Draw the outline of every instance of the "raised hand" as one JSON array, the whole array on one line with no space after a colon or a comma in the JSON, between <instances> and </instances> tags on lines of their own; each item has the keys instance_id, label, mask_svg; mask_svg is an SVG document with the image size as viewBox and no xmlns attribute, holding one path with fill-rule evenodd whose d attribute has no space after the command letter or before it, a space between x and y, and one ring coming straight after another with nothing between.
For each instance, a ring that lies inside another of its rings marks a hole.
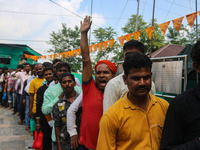
<instances>
[{"instance_id":1,"label":"raised hand","mask_svg":"<svg viewBox=\"0 0 200 150\"><path fill-rule=\"evenodd\" d=\"M87 33L91 26L92 22L91 20L90 22L90 16L87 16L85 17L83 23L81 20L80 24L81 24L80 28L80 32L83 33L85 33L83 32Z\"/></svg>"}]
</instances>

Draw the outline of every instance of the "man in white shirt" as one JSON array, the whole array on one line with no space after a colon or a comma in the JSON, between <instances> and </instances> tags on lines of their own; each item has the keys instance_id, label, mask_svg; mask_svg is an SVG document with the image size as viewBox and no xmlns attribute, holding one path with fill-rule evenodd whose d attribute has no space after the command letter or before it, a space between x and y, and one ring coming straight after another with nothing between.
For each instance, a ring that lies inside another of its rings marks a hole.
<instances>
[{"instance_id":1,"label":"man in white shirt","mask_svg":"<svg viewBox=\"0 0 200 150\"><path fill-rule=\"evenodd\" d=\"M128 91L128 89L126 85L125 85L122 77L124 74L124 72L122 73L116 77L110 80L107 84L105 88L104 94L103 107L103 112L104 112L118 100L122 98ZM124 55L124 60L126 56L126 55L132 53L137 52L142 53L144 54L146 50L146 47L140 42L136 40L130 40L130 41L125 43L123 47ZM155 95L155 85L152 81L151 91L149 92L154 95Z\"/></svg>"}]
</instances>

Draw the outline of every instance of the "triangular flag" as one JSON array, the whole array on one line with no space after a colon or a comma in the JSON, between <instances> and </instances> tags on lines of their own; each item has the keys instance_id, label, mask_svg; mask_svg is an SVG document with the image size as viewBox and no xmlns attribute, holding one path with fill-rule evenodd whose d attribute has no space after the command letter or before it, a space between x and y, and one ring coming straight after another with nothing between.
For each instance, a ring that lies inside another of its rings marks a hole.
<instances>
[{"instance_id":1,"label":"triangular flag","mask_svg":"<svg viewBox=\"0 0 200 150\"><path fill-rule=\"evenodd\" d=\"M68 52L64 52L65 58L67 58L69 54Z\"/></svg>"},{"instance_id":2,"label":"triangular flag","mask_svg":"<svg viewBox=\"0 0 200 150\"><path fill-rule=\"evenodd\" d=\"M80 49L76 50L78 51L78 55L80 55L81 51Z\"/></svg>"},{"instance_id":3,"label":"triangular flag","mask_svg":"<svg viewBox=\"0 0 200 150\"><path fill-rule=\"evenodd\" d=\"M153 27L146 28L146 31L149 36L150 40L151 39L154 31L155 26L151 26Z\"/></svg>"},{"instance_id":4,"label":"triangular flag","mask_svg":"<svg viewBox=\"0 0 200 150\"><path fill-rule=\"evenodd\" d=\"M120 43L121 46L123 46L124 42L124 36L120 36L122 37L118 37L118 39Z\"/></svg>"},{"instance_id":5,"label":"triangular flag","mask_svg":"<svg viewBox=\"0 0 200 150\"><path fill-rule=\"evenodd\" d=\"M199 12L199 17L200 15L200 10Z\"/></svg>"},{"instance_id":6,"label":"triangular flag","mask_svg":"<svg viewBox=\"0 0 200 150\"><path fill-rule=\"evenodd\" d=\"M99 45L95 44L93 46L95 53L97 49L97 46Z\"/></svg>"},{"instance_id":7,"label":"triangular flag","mask_svg":"<svg viewBox=\"0 0 200 150\"><path fill-rule=\"evenodd\" d=\"M125 34L125 38L127 42L130 41L131 38L133 33L131 33L126 35Z\"/></svg>"},{"instance_id":8,"label":"triangular flag","mask_svg":"<svg viewBox=\"0 0 200 150\"><path fill-rule=\"evenodd\" d=\"M185 16L172 20L173 24L175 29L179 32L182 22L182 21L184 17Z\"/></svg>"},{"instance_id":9,"label":"triangular flag","mask_svg":"<svg viewBox=\"0 0 200 150\"><path fill-rule=\"evenodd\" d=\"M76 50L78 49L74 50L75 52L76 57L78 52L78 51Z\"/></svg>"},{"instance_id":10,"label":"triangular flag","mask_svg":"<svg viewBox=\"0 0 200 150\"><path fill-rule=\"evenodd\" d=\"M159 25L161 30L164 36L165 34L167 29L170 23L170 21L163 23Z\"/></svg>"},{"instance_id":11,"label":"triangular flag","mask_svg":"<svg viewBox=\"0 0 200 150\"><path fill-rule=\"evenodd\" d=\"M114 43L114 39L112 39L108 41L109 43L110 48L112 49Z\"/></svg>"},{"instance_id":12,"label":"triangular flag","mask_svg":"<svg viewBox=\"0 0 200 150\"><path fill-rule=\"evenodd\" d=\"M50 55L51 60L52 59L52 55Z\"/></svg>"},{"instance_id":13,"label":"triangular flag","mask_svg":"<svg viewBox=\"0 0 200 150\"><path fill-rule=\"evenodd\" d=\"M63 57L64 53L61 53L61 57L63 60Z\"/></svg>"},{"instance_id":14,"label":"triangular flag","mask_svg":"<svg viewBox=\"0 0 200 150\"><path fill-rule=\"evenodd\" d=\"M48 56L44 56L45 60L47 57Z\"/></svg>"},{"instance_id":15,"label":"triangular flag","mask_svg":"<svg viewBox=\"0 0 200 150\"><path fill-rule=\"evenodd\" d=\"M106 41L102 43L104 48L105 51L107 49L108 41Z\"/></svg>"},{"instance_id":16,"label":"triangular flag","mask_svg":"<svg viewBox=\"0 0 200 150\"><path fill-rule=\"evenodd\" d=\"M92 46L89 46L90 53L92 53Z\"/></svg>"},{"instance_id":17,"label":"triangular flag","mask_svg":"<svg viewBox=\"0 0 200 150\"><path fill-rule=\"evenodd\" d=\"M102 44L103 43L98 43L99 48L99 52L101 52Z\"/></svg>"},{"instance_id":18,"label":"triangular flag","mask_svg":"<svg viewBox=\"0 0 200 150\"><path fill-rule=\"evenodd\" d=\"M192 13L187 15L186 16L187 21L191 28L192 28L193 25L196 17L197 16L197 12Z\"/></svg>"},{"instance_id":19,"label":"triangular flag","mask_svg":"<svg viewBox=\"0 0 200 150\"><path fill-rule=\"evenodd\" d=\"M138 32L134 32L133 35L136 41L137 39L138 41L140 34L141 31L136 31Z\"/></svg>"}]
</instances>

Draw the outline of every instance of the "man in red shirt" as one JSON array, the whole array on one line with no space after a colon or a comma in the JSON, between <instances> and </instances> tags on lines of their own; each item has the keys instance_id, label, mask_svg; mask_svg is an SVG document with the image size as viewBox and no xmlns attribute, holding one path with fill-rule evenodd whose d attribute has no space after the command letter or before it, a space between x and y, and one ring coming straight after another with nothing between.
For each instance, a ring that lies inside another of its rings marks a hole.
<instances>
[{"instance_id":1,"label":"man in red shirt","mask_svg":"<svg viewBox=\"0 0 200 150\"><path fill-rule=\"evenodd\" d=\"M80 148L81 150L88 149L96 149L97 140L98 138L99 126L99 122L101 117L103 113L103 94L105 87L109 80L113 78L116 74L117 68L115 64L107 60L103 60L98 62L95 66L95 82L92 76L92 66L89 54L89 50L87 34L91 26L91 24L90 17L85 16L83 23L81 21L81 28L80 26L81 36L81 51L83 64L82 79L83 98L82 107L82 115L80 131Z\"/></svg>"}]
</instances>

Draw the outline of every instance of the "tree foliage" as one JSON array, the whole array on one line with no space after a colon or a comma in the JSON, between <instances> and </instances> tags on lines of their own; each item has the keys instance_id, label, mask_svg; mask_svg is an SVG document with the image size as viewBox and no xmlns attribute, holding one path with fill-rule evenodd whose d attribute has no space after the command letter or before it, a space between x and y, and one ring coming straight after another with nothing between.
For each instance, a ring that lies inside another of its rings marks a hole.
<instances>
[{"instance_id":1,"label":"tree foliage","mask_svg":"<svg viewBox=\"0 0 200 150\"><path fill-rule=\"evenodd\" d=\"M141 15L139 16L138 17L138 31L141 31L140 35L139 40L140 41L147 47L147 52L151 51L150 50L150 40L148 34L147 34L145 29L151 27L151 23L148 24L148 23L144 21ZM152 48L152 52L156 51L157 50L166 44L163 42L165 41L164 37L160 29L159 30L159 26L156 22L156 18L154 21L155 30L154 28L154 33L152 37L153 39ZM122 31L126 34L132 33L137 31L135 31L136 21L136 15L132 15L125 26L125 27L122 28Z\"/></svg>"},{"instance_id":2,"label":"tree foliage","mask_svg":"<svg viewBox=\"0 0 200 150\"><path fill-rule=\"evenodd\" d=\"M63 22L62 27L63 28L57 31L59 32L55 32L53 31L50 35L50 41L47 43L53 46L53 49L51 49L47 52L60 53L76 49L80 48L80 30L78 26L75 26L74 29L72 29L65 24ZM64 60L70 64L72 69L71 71L75 72L79 72L81 68L81 58L78 56L74 57L68 57L65 59Z\"/></svg>"}]
</instances>

